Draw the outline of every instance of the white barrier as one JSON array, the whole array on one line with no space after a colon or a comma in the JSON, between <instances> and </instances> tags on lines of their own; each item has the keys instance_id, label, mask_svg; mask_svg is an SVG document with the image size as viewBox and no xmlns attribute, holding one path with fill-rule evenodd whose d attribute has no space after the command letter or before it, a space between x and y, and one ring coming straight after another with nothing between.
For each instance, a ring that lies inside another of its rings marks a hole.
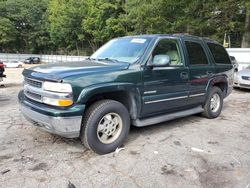
<instances>
[{"instance_id":1,"label":"white barrier","mask_svg":"<svg viewBox=\"0 0 250 188\"><path fill-rule=\"evenodd\" d=\"M59 55L50 55L32 54L14 54L4 53L0 53L0 60L5 62L10 61L23 61L28 58L31 57L38 57L40 58L42 62L50 63L59 62L77 61L81 61L85 59L86 59L87 56L77 56Z\"/></svg>"},{"instance_id":2,"label":"white barrier","mask_svg":"<svg viewBox=\"0 0 250 188\"><path fill-rule=\"evenodd\" d=\"M58 55L30 54L14 54L4 53L0 53L0 60L3 61L12 61L14 60L23 61L29 57L38 57L40 58L42 62L51 63L57 62L80 61L84 60L88 56L72 56L62 55ZM246 66L250 65L250 48L227 48L229 55L234 56L239 64L239 70L246 67Z\"/></svg>"},{"instance_id":3,"label":"white barrier","mask_svg":"<svg viewBox=\"0 0 250 188\"><path fill-rule=\"evenodd\" d=\"M230 56L234 56L239 64L239 70L241 70L245 68L246 66L250 65L250 48L227 48L227 52L228 52Z\"/></svg>"}]
</instances>

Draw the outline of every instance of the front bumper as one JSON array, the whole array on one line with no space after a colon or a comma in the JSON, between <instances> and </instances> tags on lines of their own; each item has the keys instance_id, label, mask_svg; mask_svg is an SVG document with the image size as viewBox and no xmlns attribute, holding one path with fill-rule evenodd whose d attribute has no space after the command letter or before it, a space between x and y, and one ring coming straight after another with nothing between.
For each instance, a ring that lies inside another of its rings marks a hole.
<instances>
[{"instance_id":1,"label":"front bumper","mask_svg":"<svg viewBox=\"0 0 250 188\"><path fill-rule=\"evenodd\" d=\"M239 88L250 89L250 85L246 84L244 84L234 83L234 87Z\"/></svg>"},{"instance_id":2,"label":"front bumper","mask_svg":"<svg viewBox=\"0 0 250 188\"><path fill-rule=\"evenodd\" d=\"M234 87L242 88L249 89L250 89L250 81L249 80L237 79L239 80L235 80L234 83Z\"/></svg>"},{"instance_id":3,"label":"front bumper","mask_svg":"<svg viewBox=\"0 0 250 188\"><path fill-rule=\"evenodd\" d=\"M33 103L28 99L24 96L23 91L21 91L18 96L20 105L20 109L24 117L30 122L34 125L41 129L51 133L59 135L64 137L71 138L79 137L82 119L82 117L85 107L85 105L76 105L70 108L64 109L54 109L49 107L42 104Z\"/></svg>"}]
</instances>

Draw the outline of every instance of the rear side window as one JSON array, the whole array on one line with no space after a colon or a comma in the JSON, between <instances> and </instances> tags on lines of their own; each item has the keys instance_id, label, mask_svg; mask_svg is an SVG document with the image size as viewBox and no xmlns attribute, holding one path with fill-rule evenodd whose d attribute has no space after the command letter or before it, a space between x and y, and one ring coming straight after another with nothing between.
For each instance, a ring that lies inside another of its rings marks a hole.
<instances>
[{"instance_id":1,"label":"rear side window","mask_svg":"<svg viewBox=\"0 0 250 188\"><path fill-rule=\"evenodd\" d=\"M225 49L223 49L225 48L217 44L211 43L207 43L208 46L212 54L215 61L215 63L220 64L231 64L231 62L227 53Z\"/></svg>"},{"instance_id":2,"label":"rear side window","mask_svg":"<svg viewBox=\"0 0 250 188\"><path fill-rule=\"evenodd\" d=\"M207 65L208 63L207 57L205 53L203 48L202 47L199 43L188 41L185 42L186 45L188 54L189 62L190 65Z\"/></svg>"}]
</instances>

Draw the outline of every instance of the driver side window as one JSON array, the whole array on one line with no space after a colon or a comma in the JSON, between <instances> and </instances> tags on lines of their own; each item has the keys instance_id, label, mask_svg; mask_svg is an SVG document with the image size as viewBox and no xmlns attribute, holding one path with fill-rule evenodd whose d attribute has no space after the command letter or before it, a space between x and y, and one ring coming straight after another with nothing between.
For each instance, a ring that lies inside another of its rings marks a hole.
<instances>
[{"instance_id":1,"label":"driver side window","mask_svg":"<svg viewBox=\"0 0 250 188\"><path fill-rule=\"evenodd\" d=\"M170 66L183 66L182 57L181 59L179 47L177 41L176 41L172 39L161 39L156 46L152 54L152 58L153 60L156 55L168 55L170 59Z\"/></svg>"}]
</instances>

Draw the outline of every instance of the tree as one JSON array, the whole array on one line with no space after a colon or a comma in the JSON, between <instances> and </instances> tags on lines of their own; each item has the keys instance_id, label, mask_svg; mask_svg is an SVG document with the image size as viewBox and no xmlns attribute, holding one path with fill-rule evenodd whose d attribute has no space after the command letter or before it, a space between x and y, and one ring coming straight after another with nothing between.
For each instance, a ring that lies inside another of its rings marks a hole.
<instances>
[{"instance_id":1,"label":"tree","mask_svg":"<svg viewBox=\"0 0 250 188\"><path fill-rule=\"evenodd\" d=\"M0 16L0 47L1 45L0 50L3 50L5 48L8 52L8 49L14 46L13 44L16 39L17 32L14 25L13 24L10 20L6 18L1 18Z\"/></svg>"},{"instance_id":2,"label":"tree","mask_svg":"<svg viewBox=\"0 0 250 188\"><path fill-rule=\"evenodd\" d=\"M27 51L36 52L43 50L40 44L37 40L37 38L46 37L47 32L46 27L42 27L45 23L46 18L44 17L47 7L48 0L8 0L4 1L0 1L0 18L4 20L4 24L7 24L1 26L10 29L11 24L11 29L16 35L15 45L15 49L19 51L24 51L29 52Z\"/></svg>"},{"instance_id":3,"label":"tree","mask_svg":"<svg viewBox=\"0 0 250 188\"><path fill-rule=\"evenodd\" d=\"M82 21L86 13L85 8L85 1L83 0L76 1L74 0L52 0L49 5L49 21L50 35L53 42L56 46L58 48L59 48L71 51L75 49L77 50L77 54L79 55L79 45L84 46L85 34L81 26L82 25Z\"/></svg>"},{"instance_id":4,"label":"tree","mask_svg":"<svg viewBox=\"0 0 250 188\"><path fill-rule=\"evenodd\" d=\"M131 31L132 34L153 33L184 33L212 38L222 43L225 32L234 35L241 35L244 25L244 14L242 13L243 1L241 0L236 1L234 0L213 0L209 1L201 0L178 0L180 1L170 0L166 1L160 0L150 1L152 0L128 0L126 6L127 18ZM236 46L240 45L240 38L237 38Z\"/></svg>"},{"instance_id":5,"label":"tree","mask_svg":"<svg viewBox=\"0 0 250 188\"><path fill-rule=\"evenodd\" d=\"M186 1L182 0L178 1L172 0L167 1L159 0L152 1L150 0L128 0L126 6L126 11L127 21L130 28L130 33L134 34L155 33L164 33L181 32L183 28L180 26L178 18L183 14L183 10L186 5Z\"/></svg>"},{"instance_id":6,"label":"tree","mask_svg":"<svg viewBox=\"0 0 250 188\"><path fill-rule=\"evenodd\" d=\"M250 16L250 3L246 0L212 0L208 1L204 0L133 0L62 0L0 0L0 50L27 52L38 53L55 52L75 54L89 54L93 51L112 38L127 35L165 33L186 33L211 38L222 43L225 33L231 35L232 47L250 47L250 28L249 24Z\"/></svg>"},{"instance_id":7,"label":"tree","mask_svg":"<svg viewBox=\"0 0 250 188\"><path fill-rule=\"evenodd\" d=\"M243 38L242 42L242 46L240 47L246 48L250 48L250 2L247 2L246 0L245 4L246 12L245 25Z\"/></svg>"},{"instance_id":8,"label":"tree","mask_svg":"<svg viewBox=\"0 0 250 188\"><path fill-rule=\"evenodd\" d=\"M110 1L102 0L87 0L86 5L87 9L86 16L83 20L82 25L82 27L86 33L86 37L93 51L94 51L102 44L112 38L125 35L125 29L121 21L119 16L123 13L124 13L123 6L124 5L122 0L108 0Z\"/></svg>"}]
</instances>

